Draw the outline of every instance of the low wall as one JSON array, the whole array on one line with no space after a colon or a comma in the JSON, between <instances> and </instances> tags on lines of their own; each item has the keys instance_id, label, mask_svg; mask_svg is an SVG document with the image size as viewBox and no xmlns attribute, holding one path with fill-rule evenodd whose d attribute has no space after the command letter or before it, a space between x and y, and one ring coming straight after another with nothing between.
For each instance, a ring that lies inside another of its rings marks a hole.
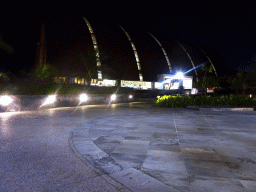
<instances>
[{"instance_id":1,"label":"low wall","mask_svg":"<svg viewBox=\"0 0 256 192\"><path fill-rule=\"evenodd\" d=\"M103 104L114 103L124 103L133 101L133 99L129 98L129 94L117 94L117 97L115 101L111 101L111 95L113 94L87 94L88 98L87 102L80 103L79 96L81 95L57 95L56 100L53 104L51 104L43 106L42 105L48 96L49 95L32 95L34 96L26 95L21 95L11 96L13 100L13 102L8 106L1 106L1 110L0 111L21 111L36 110L45 108L58 107L69 107L81 105Z\"/></svg>"}]
</instances>

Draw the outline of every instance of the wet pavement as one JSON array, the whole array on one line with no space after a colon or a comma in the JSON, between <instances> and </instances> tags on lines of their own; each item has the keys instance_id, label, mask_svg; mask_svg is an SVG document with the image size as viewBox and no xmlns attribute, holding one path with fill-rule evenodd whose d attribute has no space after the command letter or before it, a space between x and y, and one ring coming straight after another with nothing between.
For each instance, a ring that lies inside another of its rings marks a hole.
<instances>
[{"instance_id":1,"label":"wet pavement","mask_svg":"<svg viewBox=\"0 0 256 192\"><path fill-rule=\"evenodd\" d=\"M35 112L7 113L0 113L1 125L0 134L0 191L148 191L190 191L194 192L207 191L245 191L253 192L256 188L256 111L225 111L206 109L202 110L157 108L151 104L139 103L130 103L99 106L85 106L78 108L63 108L46 110Z\"/></svg>"}]
</instances>

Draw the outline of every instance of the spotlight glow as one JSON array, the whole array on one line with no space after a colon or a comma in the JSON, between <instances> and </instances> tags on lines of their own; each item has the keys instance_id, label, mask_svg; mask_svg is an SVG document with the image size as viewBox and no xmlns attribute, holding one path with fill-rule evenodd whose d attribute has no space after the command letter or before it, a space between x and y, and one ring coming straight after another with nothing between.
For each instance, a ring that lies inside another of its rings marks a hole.
<instances>
[{"instance_id":1,"label":"spotlight glow","mask_svg":"<svg viewBox=\"0 0 256 192\"><path fill-rule=\"evenodd\" d=\"M133 95L129 95L129 99L133 99Z\"/></svg>"},{"instance_id":2,"label":"spotlight glow","mask_svg":"<svg viewBox=\"0 0 256 192\"><path fill-rule=\"evenodd\" d=\"M177 72L177 73L174 77L174 78L179 79L183 79L184 77L183 73L181 72Z\"/></svg>"},{"instance_id":3,"label":"spotlight glow","mask_svg":"<svg viewBox=\"0 0 256 192\"><path fill-rule=\"evenodd\" d=\"M80 94L79 100L80 98L80 103L85 102L88 100L88 96L85 94Z\"/></svg>"},{"instance_id":4,"label":"spotlight glow","mask_svg":"<svg viewBox=\"0 0 256 192\"><path fill-rule=\"evenodd\" d=\"M112 94L114 95L111 95L111 101L115 101L117 97L116 94Z\"/></svg>"},{"instance_id":5,"label":"spotlight glow","mask_svg":"<svg viewBox=\"0 0 256 192\"><path fill-rule=\"evenodd\" d=\"M0 105L5 106L7 106L13 102L13 100L10 96L6 95L2 96L0 98Z\"/></svg>"},{"instance_id":6,"label":"spotlight glow","mask_svg":"<svg viewBox=\"0 0 256 192\"><path fill-rule=\"evenodd\" d=\"M48 96L42 105L42 106L52 104L56 101L56 95L51 95L49 96Z\"/></svg>"}]
</instances>

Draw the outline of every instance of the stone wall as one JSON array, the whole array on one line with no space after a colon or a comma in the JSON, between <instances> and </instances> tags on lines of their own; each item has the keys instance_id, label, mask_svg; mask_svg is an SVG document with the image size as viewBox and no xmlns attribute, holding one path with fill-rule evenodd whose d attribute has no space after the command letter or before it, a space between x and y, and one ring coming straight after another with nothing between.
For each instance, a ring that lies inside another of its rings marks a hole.
<instances>
[{"instance_id":1,"label":"stone wall","mask_svg":"<svg viewBox=\"0 0 256 192\"><path fill-rule=\"evenodd\" d=\"M79 96L80 95L57 95L56 97L56 101L52 104L47 105L43 105L44 102L48 96L49 95L32 95L34 96L26 95L19 95L11 96L13 100L13 102L8 106L2 106L0 107L2 112L9 111L20 111L37 110L45 108L58 107L72 107L80 105L89 105L98 104L119 103L124 103L133 101L133 99L129 98L129 95L125 94L117 94L117 97L115 101L111 101L111 94L88 94L88 99L86 102L80 103Z\"/></svg>"}]
</instances>

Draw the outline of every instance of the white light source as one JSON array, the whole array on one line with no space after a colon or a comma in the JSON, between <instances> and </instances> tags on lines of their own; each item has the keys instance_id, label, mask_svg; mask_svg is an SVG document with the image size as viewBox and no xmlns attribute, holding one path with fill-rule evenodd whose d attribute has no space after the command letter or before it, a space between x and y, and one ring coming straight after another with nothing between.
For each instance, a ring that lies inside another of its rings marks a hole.
<instances>
[{"instance_id":1,"label":"white light source","mask_svg":"<svg viewBox=\"0 0 256 192\"><path fill-rule=\"evenodd\" d=\"M177 73L174 77L174 78L179 79L183 79L184 77L183 73L181 72L177 72Z\"/></svg>"},{"instance_id":2,"label":"white light source","mask_svg":"<svg viewBox=\"0 0 256 192\"><path fill-rule=\"evenodd\" d=\"M112 94L114 95L111 95L111 101L115 101L117 97L116 94Z\"/></svg>"},{"instance_id":3,"label":"white light source","mask_svg":"<svg viewBox=\"0 0 256 192\"><path fill-rule=\"evenodd\" d=\"M129 99L132 99L133 97L133 95L129 95Z\"/></svg>"},{"instance_id":4,"label":"white light source","mask_svg":"<svg viewBox=\"0 0 256 192\"><path fill-rule=\"evenodd\" d=\"M88 100L88 96L85 94L80 94L79 100L80 98L80 103L85 102Z\"/></svg>"},{"instance_id":5,"label":"white light source","mask_svg":"<svg viewBox=\"0 0 256 192\"><path fill-rule=\"evenodd\" d=\"M191 89L191 94L197 94L198 93L198 89L194 88Z\"/></svg>"},{"instance_id":6,"label":"white light source","mask_svg":"<svg viewBox=\"0 0 256 192\"><path fill-rule=\"evenodd\" d=\"M0 105L4 106L8 106L9 104L13 102L13 100L10 96L6 95L2 96L0 98Z\"/></svg>"},{"instance_id":7,"label":"white light source","mask_svg":"<svg viewBox=\"0 0 256 192\"><path fill-rule=\"evenodd\" d=\"M56 99L56 95L52 95L48 96L42 105L42 106L52 104L54 103Z\"/></svg>"}]
</instances>

